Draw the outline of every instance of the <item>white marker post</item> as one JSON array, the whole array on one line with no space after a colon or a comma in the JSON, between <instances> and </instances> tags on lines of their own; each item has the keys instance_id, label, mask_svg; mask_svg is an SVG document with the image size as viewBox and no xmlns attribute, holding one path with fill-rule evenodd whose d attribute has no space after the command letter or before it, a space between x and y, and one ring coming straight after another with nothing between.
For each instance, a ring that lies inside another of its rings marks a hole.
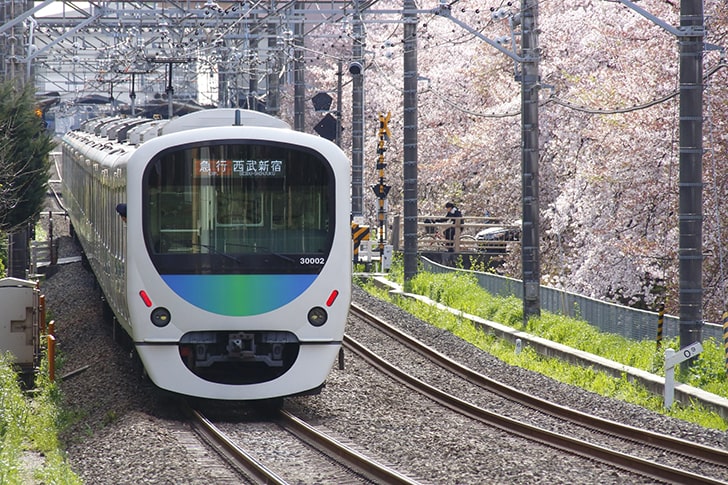
<instances>
[{"instance_id":1,"label":"white marker post","mask_svg":"<svg viewBox=\"0 0 728 485\"><path fill-rule=\"evenodd\" d=\"M385 245L383 250L381 263L382 265L382 271L386 271L390 269L392 264L393 250L393 245Z\"/></svg>"},{"instance_id":2,"label":"white marker post","mask_svg":"<svg viewBox=\"0 0 728 485\"><path fill-rule=\"evenodd\" d=\"M674 378L674 367L679 364L697 355L702 352L703 348L700 342L696 342L676 352L673 348L665 350L665 376L664 399L664 407L668 409L672 406L674 399L674 389L675 385Z\"/></svg>"}]
</instances>

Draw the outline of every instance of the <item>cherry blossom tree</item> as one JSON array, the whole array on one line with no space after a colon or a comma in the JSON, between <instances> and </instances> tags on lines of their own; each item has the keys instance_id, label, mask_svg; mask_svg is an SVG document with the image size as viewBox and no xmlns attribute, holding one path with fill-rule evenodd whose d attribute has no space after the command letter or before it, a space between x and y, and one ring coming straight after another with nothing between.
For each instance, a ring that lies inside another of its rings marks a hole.
<instances>
[{"instance_id":1,"label":"cherry blossom tree","mask_svg":"<svg viewBox=\"0 0 728 485\"><path fill-rule=\"evenodd\" d=\"M541 258L543 283L592 296L652 309L662 303L675 315L678 307L679 45L676 37L618 2L607 0L557 0L539 3L541 60L540 155ZM418 31L418 204L421 215L440 213L445 200L454 200L467 215L481 215L487 210L508 222L521 217L521 146L519 66L514 60L441 15L431 13L440 2L419 2ZM728 304L728 253L724 249L728 235L728 168L727 164L728 70L719 50L705 52L704 133L704 319L717 322ZM387 153L390 214L402 213L403 28L396 16L366 14L365 77L365 187L376 183L378 114L392 112L391 130ZM314 90L336 90L338 60L351 58L351 25L333 24L307 38L307 83ZM496 0L477 0L452 4L451 15L515 52L507 17L495 19L492 12L502 7L517 15L519 6ZM705 0L707 43L725 48L728 43L728 6L723 0ZM679 26L679 0L644 0L639 6L671 25ZM350 126L351 83L345 72L343 126ZM374 222L378 205L373 192L365 189L366 215ZM518 278L520 254L513 252L506 267L510 275ZM401 8L401 2L379 2L371 9ZM342 147L351 149L351 132L345 129Z\"/></svg>"}]
</instances>

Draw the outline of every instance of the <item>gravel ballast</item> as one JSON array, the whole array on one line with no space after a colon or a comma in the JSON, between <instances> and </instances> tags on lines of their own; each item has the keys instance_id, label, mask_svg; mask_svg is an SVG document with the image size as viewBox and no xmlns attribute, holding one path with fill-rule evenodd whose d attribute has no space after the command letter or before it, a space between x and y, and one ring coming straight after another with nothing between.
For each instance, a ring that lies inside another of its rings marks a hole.
<instances>
[{"instance_id":1,"label":"gravel ballast","mask_svg":"<svg viewBox=\"0 0 728 485\"><path fill-rule=\"evenodd\" d=\"M156 483L240 483L240 478L197 443L195 437L172 401L156 393L152 385L137 376L127 348L114 341L110 324L103 321L99 291L91 274L78 262L50 268L42 285L51 318L55 320L60 355L63 362L59 375L80 371L61 381L62 400L71 422L62 435L69 463L87 484ZM464 418L453 417L451 413L377 375L370 367L347 353L343 371L335 365L321 395L286 399L286 408L348 440L351 445L390 464L401 471L426 483L624 483L631 481L614 469L578 458L554 461L548 448L534 447L503 432L488 430ZM375 314L385 313L388 319L419 339L475 369L486 369L488 376L547 399L600 416L718 447L726 447L726 433L704 428L559 383L538 374L507 365L467 343L355 288L353 300ZM60 257L76 255L79 249L67 235L60 238ZM58 215L55 220L55 234L67 234L67 221ZM384 338L362 343L371 347L388 344ZM292 458L290 466L302 466Z\"/></svg>"}]
</instances>

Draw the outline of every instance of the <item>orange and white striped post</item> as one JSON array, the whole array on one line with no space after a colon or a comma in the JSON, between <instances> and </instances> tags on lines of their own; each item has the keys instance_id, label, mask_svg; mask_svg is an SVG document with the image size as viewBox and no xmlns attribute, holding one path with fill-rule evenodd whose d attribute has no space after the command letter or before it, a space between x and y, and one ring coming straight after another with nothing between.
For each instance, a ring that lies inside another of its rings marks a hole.
<instances>
[{"instance_id":1,"label":"orange and white striped post","mask_svg":"<svg viewBox=\"0 0 728 485\"><path fill-rule=\"evenodd\" d=\"M40 295L39 298L39 322L38 320L39 325L40 335L44 334L46 330L46 301L45 295Z\"/></svg>"},{"instance_id":2,"label":"orange and white striped post","mask_svg":"<svg viewBox=\"0 0 728 485\"><path fill-rule=\"evenodd\" d=\"M55 351L56 339L54 334L55 328L55 323L52 319L48 324L47 347L48 371L50 381L54 383L55 377Z\"/></svg>"},{"instance_id":3,"label":"orange and white striped post","mask_svg":"<svg viewBox=\"0 0 728 485\"><path fill-rule=\"evenodd\" d=\"M54 383L55 377L55 336L49 334L47 337L47 348L48 368L49 380Z\"/></svg>"}]
</instances>

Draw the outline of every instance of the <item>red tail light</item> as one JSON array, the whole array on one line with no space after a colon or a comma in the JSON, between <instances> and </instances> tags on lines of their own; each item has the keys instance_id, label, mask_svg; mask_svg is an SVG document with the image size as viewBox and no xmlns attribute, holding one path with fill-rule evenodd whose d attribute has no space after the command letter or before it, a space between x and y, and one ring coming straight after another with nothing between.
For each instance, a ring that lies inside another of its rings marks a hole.
<instances>
[{"instance_id":1,"label":"red tail light","mask_svg":"<svg viewBox=\"0 0 728 485\"><path fill-rule=\"evenodd\" d=\"M333 304L335 300L338 296L339 294L338 290L333 290L325 304L329 307Z\"/></svg>"},{"instance_id":2,"label":"red tail light","mask_svg":"<svg viewBox=\"0 0 728 485\"><path fill-rule=\"evenodd\" d=\"M141 290L139 293L140 296L144 303L147 307L151 307L152 306L152 302L151 300L145 291L146 290Z\"/></svg>"}]
</instances>

